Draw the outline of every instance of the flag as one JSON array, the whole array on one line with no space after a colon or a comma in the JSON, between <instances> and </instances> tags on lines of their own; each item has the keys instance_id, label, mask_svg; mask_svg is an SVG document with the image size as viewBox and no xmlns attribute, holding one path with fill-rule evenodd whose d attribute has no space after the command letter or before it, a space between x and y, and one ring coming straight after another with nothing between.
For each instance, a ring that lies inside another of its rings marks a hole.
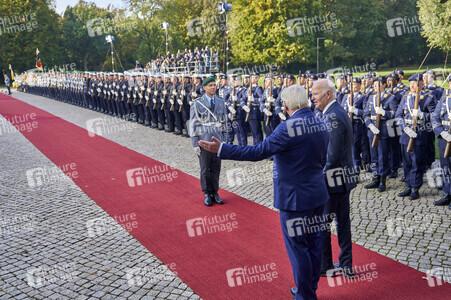
<instances>
[{"instance_id":1,"label":"flag","mask_svg":"<svg viewBox=\"0 0 451 300\"><path fill-rule=\"evenodd\" d=\"M11 78L13 82L14 80L14 73L12 69L11 64L9 64L9 68L11 71Z\"/></svg>"},{"instance_id":2,"label":"flag","mask_svg":"<svg viewBox=\"0 0 451 300\"><path fill-rule=\"evenodd\" d=\"M40 69L41 71L43 70L42 67L41 61L39 55L39 51L37 47L36 54L36 67Z\"/></svg>"}]
</instances>

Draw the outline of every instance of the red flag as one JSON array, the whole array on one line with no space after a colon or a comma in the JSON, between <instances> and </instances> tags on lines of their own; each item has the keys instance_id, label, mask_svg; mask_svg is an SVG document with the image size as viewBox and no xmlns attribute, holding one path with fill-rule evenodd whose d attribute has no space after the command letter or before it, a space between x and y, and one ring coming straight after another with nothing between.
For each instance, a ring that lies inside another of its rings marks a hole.
<instances>
[{"instance_id":1,"label":"red flag","mask_svg":"<svg viewBox=\"0 0 451 300\"><path fill-rule=\"evenodd\" d=\"M37 47L36 54L36 67L40 69L41 71L43 70L42 67L41 61L39 55L39 51Z\"/></svg>"}]
</instances>

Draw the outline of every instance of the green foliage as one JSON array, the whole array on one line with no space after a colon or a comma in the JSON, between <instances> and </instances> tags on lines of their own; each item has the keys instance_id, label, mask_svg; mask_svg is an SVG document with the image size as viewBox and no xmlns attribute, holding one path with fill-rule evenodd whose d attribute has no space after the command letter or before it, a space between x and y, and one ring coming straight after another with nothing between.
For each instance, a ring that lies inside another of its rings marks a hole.
<instances>
[{"instance_id":1,"label":"green foliage","mask_svg":"<svg viewBox=\"0 0 451 300\"><path fill-rule=\"evenodd\" d=\"M441 4L439 0L420 0L417 5L419 9L418 14L424 30L421 33L423 37L427 38L428 45L442 50L446 52L450 49L451 37L451 1Z\"/></svg>"}]
</instances>

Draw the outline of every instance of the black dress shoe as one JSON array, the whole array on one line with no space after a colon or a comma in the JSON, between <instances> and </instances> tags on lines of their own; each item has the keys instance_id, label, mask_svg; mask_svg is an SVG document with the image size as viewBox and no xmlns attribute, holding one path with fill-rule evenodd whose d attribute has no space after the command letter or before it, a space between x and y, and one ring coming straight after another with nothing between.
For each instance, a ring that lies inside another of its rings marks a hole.
<instances>
[{"instance_id":1,"label":"black dress shoe","mask_svg":"<svg viewBox=\"0 0 451 300\"><path fill-rule=\"evenodd\" d=\"M410 195L411 193L411 189L410 187L406 187L404 191L400 193L397 194L398 197L406 197Z\"/></svg>"},{"instance_id":2,"label":"black dress shoe","mask_svg":"<svg viewBox=\"0 0 451 300\"><path fill-rule=\"evenodd\" d=\"M298 288L297 287L293 287L290 289L290 294L291 292L292 296L296 296L294 295L298 292Z\"/></svg>"},{"instance_id":3,"label":"black dress shoe","mask_svg":"<svg viewBox=\"0 0 451 300\"><path fill-rule=\"evenodd\" d=\"M164 127L160 126L160 128L159 126L157 130L162 131L160 130L164 130Z\"/></svg>"},{"instance_id":4,"label":"black dress shoe","mask_svg":"<svg viewBox=\"0 0 451 300\"><path fill-rule=\"evenodd\" d=\"M381 176L380 185L379 183L378 190L379 192L383 192L386 191L386 181L387 177L385 176Z\"/></svg>"},{"instance_id":5,"label":"black dress shoe","mask_svg":"<svg viewBox=\"0 0 451 300\"><path fill-rule=\"evenodd\" d=\"M394 170L390 173L389 178L394 178L398 177L398 173L397 170Z\"/></svg>"},{"instance_id":6,"label":"black dress shoe","mask_svg":"<svg viewBox=\"0 0 451 300\"><path fill-rule=\"evenodd\" d=\"M182 137L188 137L190 136L186 133L184 133L183 132Z\"/></svg>"},{"instance_id":7,"label":"black dress shoe","mask_svg":"<svg viewBox=\"0 0 451 300\"><path fill-rule=\"evenodd\" d=\"M451 197L450 195L446 195L444 196L439 200L434 202L433 204L437 206L443 206L451 204Z\"/></svg>"},{"instance_id":8,"label":"black dress shoe","mask_svg":"<svg viewBox=\"0 0 451 300\"><path fill-rule=\"evenodd\" d=\"M380 183L380 178L379 176L375 176L370 183L364 186L364 188L368 189L377 188L379 187Z\"/></svg>"},{"instance_id":9,"label":"black dress shoe","mask_svg":"<svg viewBox=\"0 0 451 300\"><path fill-rule=\"evenodd\" d=\"M153 129L157 128L157 125L156 124L152 124L151 127L151 128L155 128Z\"/></svg>"},{"instance_id":10,"label":"black dress shoe","mask_svg":"<svg viewBox=\"0 0 451 300\"><path fill-rule=\"evenodd\" d=\"M182 135L182 132L181 131L177 131L173 133L176 135Z\"/></svg>"},{"instance_id":11,"label":"black dress shoe","mask_svg":"<svg viewBox=\"0 0 451 300\"><path fill-rule=\"evenodd\" d=\"M207 206L212 206L212 200L210 195L209 194L205 194L204 204Z\"/></svg>"},{"instance_id":12,"label":"black dress shoe","mask_svg":"<svg viewBox=\"0 0 451 300\"><path fill-rule=\"evenodd\" d=\"M218 204L224 204L224 203L217 193L213 193L211 196L212 199Z\"/></svg>"},{"instance_id":13,"label":"black dress shoe","mask_svg":"<svg viewBox=\"0 0 451 300\"><path fill-rule=\"evenodd\" d=\"M420 198L419 194L418 189L412 189L412 192L409 197L410 200L416 200Z\"/></svg>"},{"instance_id":14,"label":"black dress shoe","mask_svg":"<svg viewBox=\"0 0 451 300\"><path fill-rule=\"evenodd\" d=\"M320 277L335 277L339 275L340 274L339 270L336 269L336 268L332 268L327 270L322 270L320 273Z\"/></svg>"}]
</instances>

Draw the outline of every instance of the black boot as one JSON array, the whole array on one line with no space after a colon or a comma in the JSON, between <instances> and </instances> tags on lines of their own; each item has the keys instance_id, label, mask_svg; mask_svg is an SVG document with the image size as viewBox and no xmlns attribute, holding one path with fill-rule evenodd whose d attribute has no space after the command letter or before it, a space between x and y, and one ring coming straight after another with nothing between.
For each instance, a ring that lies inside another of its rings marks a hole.
<instances>
[{"instance_id":1,"label":"black boot","mask_svg":"<svg viewBox=\"0 0 451 300\"><path fill-rule=\"evenodd\" d=\"M378 188L378 187L380 183L380 176L378 175L375 176L374 175L372 181L368 184L363 187L367 189L377 188Z\"/></svg>"},{"instance_id":2,"label":"black boot","mask_svg":"<svg viewBox=\"0 0 451 300\"><path fill-rule=\"evenodd\" d=\"M412 188L412 192L409 197L410 200L414 200L419 199L420 195L419 197L419 190L416 188Z\"/></svg>"},{"instance_id":3,"label":"black boot","mask_svg":"<svg viewBox=\"0 0 451 300\"><path fill-rule=\"evenodd\" d=\"M410 187L406 187L405 190L397 195L399 197L405 197L410 195L411 193L411 189Z\"/></svg>"},{"instance_id":4,"label":"black boot","mask_svg":"<svg viewBox=\"0 0 451 300\"><path fill-rule=\"evenodd\" d=\"M386 191L386 181L387 177L385 176L381 176L380 185L379 183L378 190L379 192L383 192Z\"/></svg>"},{"instance_id":5,"label":"black boot","mask_svg":"<svg viewBox=\"0 0 451 300\"><path fill-rule=\"evenodd\" d=\"M390 178L394 178L398 177L398 173L397 170L393 169L390 174L389 177Z\"/></svg>"},{"instance_id":6,"label":"black boot","mask_svg":"<svg viewBox=\"0 0 451 300\"><path fill-rule=\"evenodd\" d=\"M450 195L446 195L444 196L439 200L434 202L433 204L437 206L445 206L450 204L451 202L451 197Z\"/></svg>"}]
</instances>

